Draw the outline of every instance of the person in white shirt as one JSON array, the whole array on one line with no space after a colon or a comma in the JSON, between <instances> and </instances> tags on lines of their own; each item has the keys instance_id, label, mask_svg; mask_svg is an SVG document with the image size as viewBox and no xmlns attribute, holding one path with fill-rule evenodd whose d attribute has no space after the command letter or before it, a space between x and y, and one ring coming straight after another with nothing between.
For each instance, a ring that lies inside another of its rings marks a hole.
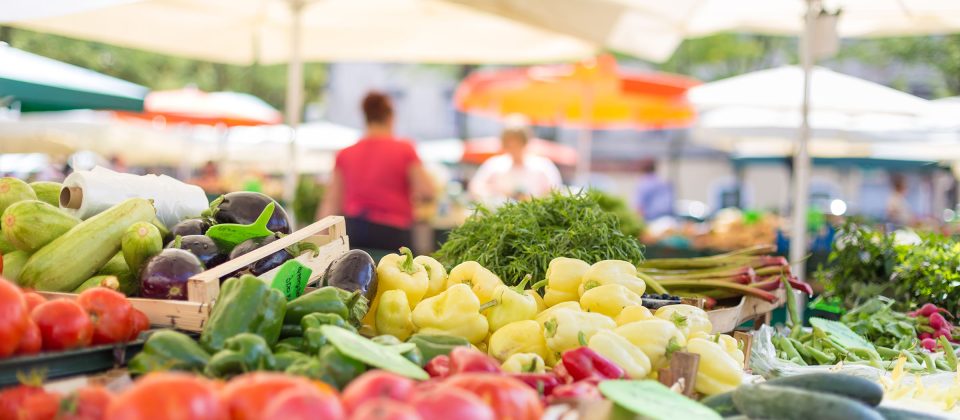
<instances>
[{"instance_id":1,"label":"person in white shirt","mask_svg":"<svg viewBox=\"0 0 960 420\"><path fill-rule=\"evenodd\" d=\"M498 206L510 200L522 200L546 195L555 188L562 186L562 180L559 170L549 159L527 153L526 146L531 136L528 127L519 123L514 123L506 127L501 135L503 154L489 158L479 167L469 184L469 191L475 200L490 206Z\"/></svg>"}]
</instances>

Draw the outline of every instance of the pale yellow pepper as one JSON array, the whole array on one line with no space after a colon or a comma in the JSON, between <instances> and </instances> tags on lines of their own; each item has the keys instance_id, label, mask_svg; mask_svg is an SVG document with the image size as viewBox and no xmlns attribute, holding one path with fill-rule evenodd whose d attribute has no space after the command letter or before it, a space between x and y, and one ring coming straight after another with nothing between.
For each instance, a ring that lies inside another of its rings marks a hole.
<instances>
[{"instance_id":1,"label":"pale yellow pepper","mask_svg":"<svg viewBox=\"0 0 960 420\"><path fill-rule=\"evenodd\" d=\"M533 353L515 353L502 363L501 370L506 373L512 373L516 374L523 373L545 373L546 369L546 365L543 359L540 355Z\"/></svg>"},{"instance_id":2,"label":"pale yellow pepper","mask_svg":"<svg viewBox=\"0 0 960 420\"><path fill-rule=\"evenodd\" d=\"M445 290L447 278L448 276L445 267L437 260L429 256L422 255L416 257L413 261L422 265L427 270L428 284L428 288L424 296L426 298L434 296Z\"/></svg>"},{"instance_id":3,"label":"pale yellow pepper","mask_svg":"<svg viewBox=\"0 0 960 420\"><path fill-rule=\"evenodd\" d=\"M616 328L614 332L625 338L647 355L651 362L651 366L655 370L666 366L668 355L683 348L686 343L686 338L673 323L660 319L649 319L625 324Z\"/></svg>"},{"instance_id":4,"label":"pale yellow pepper","mask_svg":"<svg viewBox=\"0 0 960 420\"><path fill-rule=\"evenodd\" d=\"M583 276L590 267L588 263L578 259L559 257L550 261L546 273L546 287L544 297L544 302L548 308L563 302L574 301L578 301L579 297L578 289L580 286Z\"/></svg>"},{"instance_id":5,"label":"pale yellow pepper","mask_svg":"<svg viewBox=\"0 0 960 420\"><path fill-rule=\"evenodd\" d=\"M411 319L411 310L408 303L406 294L401 290L388 290L383 293L380 298L380 303L376 315L376 330L378 334L389 334L404 342L414 331L414 326Z\"/></svg>"},{"instance_id":6,"label":"pale yellow pepper","mask_svg":"<svg viewBox=\"0 0 960 420\"><path fill-rule=\"evenodd\" d=\"M561 353L585 345L594 334L602 330L611 330L616 328L616 324L610 317L597 313L593 313L563 309L558 309L544 323L544 335L548 349L556 353Z\"/></svg>"},{"instance_id":7,"label":"pale yellow pepper","mask_svg":"<svg viewBox=\"0 0 960 420\"><path fill-rule=\"evenodd\" d=\"M618 260L604 260L591 265L584 275L578 290L580 297L589 289L606 284L620 284L626 287L638 295L642 296L646 288L646 283L637 276L637 268L630 262Z\"/></svg>"},{"instance_id":8,"label":"pale yellow pepper","mask_svg":"<svg viewBox=\"0 0 960 420\"><path fill-rule=\"evenodd\" d=\"M628 306L630 307L625 307L615 319L618 326L621 326L632 322L651 319L655 318L648 308L641 306Z\"/></svg>"},{"instance_id":9,"label":"pale yellow pepper","mask_svg":"<svg viewBox=\"0 0 960 420\"><path fill-rule=\"evenodd\" d=\"M584 311L600 313L613 318L617 317L624 308L638 306L642 307L642 297L633 292L624 285L612 283L614 284L606 284L586 290L580 299L580 306Z\"/></svg>"},{"instance_id":10,"label":"pale yellow pepper","mask_svg":"<svg viewBox=\"0 0 960 420\"><path fill-rule=\"evenodd\" d=\"M688 337L697 332L702 332L707 334L711 334L713 329L712 324L707 314L704 310L692 305L680 304L663 306L655 312L654 316L658 318L673 322L684 334L684 336Z\"/></svg>"},{"instance_id":11,"label":"pale yellow pepper","mask_svg":"<svg viewBox=\"0 0 960 420\"><path fill-rule=\"evenodd\" d=\"M482 312L487 318L491 333L496 331L505 325L517 321L533 319L538 313L536 299L532 296L525 293L524 288L530 276L515 287L509 287L505 285L500 285L495 289L493 299L489 302L482 303Z\"/></svg>"},{"instance_id":12,"label":"pale yellow pepper","mask_svg":"<svg viewBox=\"0 0 960 420\"><path fill-rule=\"evenodd\" d=\"M523 320L510 323L499 329L490 336L488 343L488 354L500 361L504 361L516 353L533 353L539 355L545 360L551 359L551 352L547 347L542 328L539 324L532 320Z\"/></svg>"},{"instance_id":13,"label":"pale yellow pepper","mask_svg":"<svg viewBox=\"0 0 960 420\"><path fill-rule=\"evenodd\" d=\"M363 323L371 326L375 324L375 318L381 295L385 292L391 290L401 290L406 293L409 306L412 310L423 298L428 288L429 284L427 271L421 264L414 262L414 258L409 248L402 247L399 254L388 254L381 258L376 268L377 276L377 293L371 302L368 312L363 319Z\"/></svg>"},{"instance_id":14,"label":"pale yellow pepper","mask_svg":"<svg viewBox=\"0 0 960 420\"><path fill-rule=\"evenodd\" d=\"M482 304L490 301L494 299L494 294L498 286L502 286L503 282L498 276L475 261L466 261L455 266L449 273L445 287L449 288L454 285L459 284L465 284L470 287Z\"/></svg>"},{"instance_id":15,"label":"pale yellow pepper","mask_svg":"<svg viewBox=\"0 0 960 420\"><path fill-rule=\"evenodd\" d=\"M534 319L542 328L545 322L557 311L563 309L571 310L576 311L582 311L582 309L577 301L566 301L550 307L545 310L538 313Z\"/></svg>"},{"instance_id":16,"label":"pale yellow pepper","mask_svg":"<svg viewBox=\"0 0 960 420\"><path fill-rule=\"evenodd\" d=\"M641 379L647 376L651 370L651 362L647 355L641 350L623 337L610 330L602 330L593 335L589 340L588 347L623 369L629 378L634 379Z\"/></svg>"},{"instance_id":17,"label":"pale yellow pepper","mask_svg":"<svg viewBox=\"0 0 960 420\"><path fill-rule=\"evenodd\" d=\"M536 303L537 309L537 315L547 309L543 297L535 290L526 290L525 293L533 298Z\"/></svg>"},{"instance_id":18,"label":"pale yellow pepper","mask_svg":"<svg viewBox=\"0 0 960 420\"><path fill-rule=\"evenodd\" d=\"M472 343L479 346L487 337L489 330L487 319L480 312L480 302L469 286L462 284L456 284L436 296L425 299L416 306L412 313L412 320L419 333L425 334L452 335L465 338Z\"/></svg>"},{"instance_id":19,"label":"pale yellow pepper","mask_svg":"<svg viewBox=\"0 0 960 420\"><path fill-rule=\"evenodd\" d=\"M701 338L694 338L687 343L686 351L700 355L699 366L696 377L695 390L703 395L714 395L731 391L735 389L742 383L743 375L742 366L731 356L726 353L721 345L712 341Z\"/></svg>"},{"instance_id":20,"label":"pale yellow pepper","mask_svg":"<svg viewBox=\"0 0 960 420\"><path fill-rule=\"evenodd\" d=\"M741 368L743 368L745 360L745 355L741 347L741 343L735 338L729 335L723 334L708 334L701 332L695 332L687 339L700 338L710 340L720 345L727 354L737 361Z\"/></svg>"}]
</instances>

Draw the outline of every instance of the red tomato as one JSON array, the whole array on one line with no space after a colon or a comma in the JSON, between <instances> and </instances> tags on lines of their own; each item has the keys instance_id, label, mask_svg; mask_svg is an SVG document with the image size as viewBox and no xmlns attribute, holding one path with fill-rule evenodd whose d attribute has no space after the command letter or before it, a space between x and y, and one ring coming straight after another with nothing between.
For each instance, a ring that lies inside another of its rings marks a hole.
<instances>
[{"instance_id":1,"label":"red tomato","mask_svg":"<svg viewBox=\"0 0 960 420\"><path fill-rule=\"evenodd\" d=\"M251 420L265 418L263 413L267 407L279 393L285 390L299 388L309 389L323 394L335 396L337 394L328 386L313 382L301 377L286 375L281 373L263 372L255 372L239 376L229 381L220 393L232 420Z\"/></svg>"},{"instance_id":2,"label":"red tomato","mask_svg":"<svg viewBox=\"0 0 960 420\"><path fill-rule=\"evenodd\" d=\"M406 401L412 393L416 383L412 380L384 370L373 370L362 374L350 383L343 391L342 400L347 413L351 413L369 400L380 398L386 398L401 401Z\"/></svg>"},{"instance_id":3,"label":"red tomato","mask_svg":"<svg viewBox=\"0 0 960 420\"><path fill-rule=\"evenodd\" d=\"M48 350L64 350L88 346L92 340L94 328L86 311L77 303L71 300L58 299L45 302L35 308L31 314L34 321L40 329L42 339L43 349Z\"/></svg>"},{"instance_id":4,"label":"red tomato","mask_svg":"<svg viewBox=\"0 0 960 420\"><path fill-rule=\"evenodd\" d=\"M19 385L14 387L3 389L0 393L0 419L18 419L18 410L23 406L26 399L34 394L38 394L46 392L41 387L30 385Z\"/></svg>"},{"instance_id":5,"label":"red tomato","mask_svg":"<svg viewBox=\"0 0 960 420\"><path fill-rule=\"evenodd\" d=\"M42 342L41 335L38 325L30 319L28 322L28 326L21 336L21 341L16 353L19 355L30 355L39 353L42 347Z\"/></svg>"},{"instance_id":6,"label":"red tomato","mask_svg":"<svg viewBox=\"0 0 960 420\"><path fill-rule=\"evenodd\" d=\"M342 420L346 418L343 408L334 392L322 392L318 388L294 387L277 394L263 410L263 419L304 420L322 419L331 420Z\"/></svg>"},{"instance_id":7,"label":"red tomato","mask_svg":"<svg viewBox=\"0 0 960 420\"><path fill-rule=\"evenodd\" d=\"M59 394L42 391L31 395L24 399L23 404L19 407L16 418L19 420L54 420L57 416L58 411L62 398Z\"/></svg>"},{"instance_id":8,"label":"red tomato","mask_svg":"<svg viewBox=\"0 0 960 420\"><path fill-rule=\"evenodd\" d=\"M23 332L28 328L29 314L25 300L19 288L14 284L4 279L0 279L0 358L7 357L13 354L19 346Z\"/></svg>"},{"instance_id":9,"label":"red tomato","mask_svg":"<svg viewBox=\"0 0 960 420\"><path fill-rule=\"evenodd\" d=\"M108 408L113 399L113 395L105 388L100 386L90 386L79 389L74 393L66 397L68 403L60 405L60 411L57 420L99 420L104 419Z\"/></svg>"},{"instance_id":10,"label":"red tomato","mask_svg":"<svg viewBox=\"0 0 960 420\"><path fill-rule=\"evenodd\" d=\"M130 335L130 330L132 325L131 316L132 306L123 294L105 287L96 287L81 292L76 302L87 311L94 326L93 344L108 344L126 341Z\"/></svg>"},{"instance_id":11,"label":"red tomato","mask_svg":"<svg viewBox=\"0 0 960 420\"><path fill-rule=\"evenodd\" d=\"M130 334L127 341L132 341L138 338L141 332L148 330L150 327L150 321L146 314L136 308L132 308L130 320L131 320Z\"/></svg>"},{"instance_id":12,"label":"red tomato","mask_svg":"<svg viewBox=\"0 0 960 420\"><path fill-rule=\"evenodd\" d=\"M350 420L422 420L418 413L410 405L387 398L376 398L367 401L361 406L350 416Z\"/></svg>"},{"instance_id":13,"label":"red tomato","mask_svg":"<svg viewBox=\"0 0 960 420\"><path fill-rule=\"evenodd\" d=\"M463 389L472 393L490 405L497 419L528 420L541 419L543 408L538 393L517 379L490 373L463 373L449 378L443 384Z\"/></svg>"},{"instance_id":14,"label":"red tomato","mask_svg":"<svg viewBox=\"0 0 960 420\"><path fill-rule=\"evenodd\" d=\"M476 396L465 390L456 388L436 388L428 393L420 393L414 396L410 402L424 420L494 420L495 416L492 409Z\"/></svg>"},{"instance_id":15,"label":"red tomato","mask_svg":"<svg viewBox=\"0 0 960 420\"><path fill-rule=\"evenodd\" d=\"M47 301L47 299L38 293L34 291L24 291L23 293L28 309L28 311L32 311L35 307L42 303Z\"/></svg>"},{"instance_id":16,"label":"red tomato","mask_svg":"<svg viewBox=\"0 0 960 420\"><path fill-rule=\"evenodd\" d=\"M229 420L228 413L209 381L198 376L182 373L164 373L152 373L139 380L127 391L112 400L108 408L105 418L112 420L143 420L166 419L189 420Z\"/></svg>"}]
</instances>

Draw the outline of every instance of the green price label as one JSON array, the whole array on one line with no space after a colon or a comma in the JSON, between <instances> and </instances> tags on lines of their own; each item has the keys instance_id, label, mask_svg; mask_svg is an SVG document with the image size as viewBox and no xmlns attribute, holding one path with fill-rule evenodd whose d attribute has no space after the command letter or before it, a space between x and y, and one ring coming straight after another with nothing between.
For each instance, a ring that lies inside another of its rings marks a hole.
<instances>
[{"instance_id":1,"label":"green price label","mask_svg":"<svg viewBox=\"0 0 960 420\"><path fill-rule=\"evenodd\" d=\"M284 293L284 294L289 301L302 295L309 280L313 270L296 260L288 260L282 265L271 283L271 287Z\"/></svg>"},{"instance_id":2,"label":"green price label","mask_svg":"<svg viewBox=\"0 0 960 420\"><path fill-rule=\"evenodd\" d=\"M652 380L610 380L599 383L599 389L604 396L618 405L646 419L659 420L693 419L704 420L720 420L721 416L711 409L670 389L662 384Z\"/></svg>"},{"instance_id":3,"label":"green price label","mask_svg":"<svg viewBox=\"0 0 960 420\"><path fill-rule=\"evenodd\" d=\"M219 247L225 250L230 250L239 244L249 239L269 236L274 233L266 227L273 213L276 204L272 202L265 207L263 211L253 223L248 225L234 224L227 223L211 226L205 234L216 242Z\"/></svg>"}]
</instances>

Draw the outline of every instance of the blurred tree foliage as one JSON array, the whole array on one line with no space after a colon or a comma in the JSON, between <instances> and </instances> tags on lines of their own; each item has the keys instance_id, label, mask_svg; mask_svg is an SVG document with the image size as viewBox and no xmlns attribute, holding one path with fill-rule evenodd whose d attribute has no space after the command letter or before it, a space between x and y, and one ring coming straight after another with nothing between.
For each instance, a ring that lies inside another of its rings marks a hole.
<instances>
[{"instance_id":1,"label":"blurred tree foliage","mask_svg":"<svg viewBox=\"0 0 960 420\"><path fill-rule=\"evenodd\" d=\"M240 66L199 61L93 42L78 40L15 28L3 27L0 31L0 41L4 41L14 47L143 85L155 90L178 89L191 85L205 91L234 91L251 93L281 110L284 105L286 82L286 65L262 65ZM326 67L322 64L307 64L304 69L306 102L318 101L326 78Z\"/></svg>"},{"instance_id":2,"label":"blurred tree foliage","mask_svg":"<svg viewBox=\"0 0 960 420\"><path fill-rule=\"evenodd\" d=\"M837 57L840 60L854 60L865 64L877 66L887 66L897 62L901 64L924 65L931 67L940 74L942 80L932 81L937 88L934 92L934 96L950 96L960 94L960 34L940 36L887 38L877 39L859 39L854 42L846 41Z\"/></svg>"},{"instance_id":3,"label":"blurred tree foliage","mask_svg":"<svg viewBox=\"0 0 960 420\"><path fill-rule=\"evenodd\" d=\"M658 66L659 70L694 76L702 80L715 80L781 65L797 61L797 42L796 38L734 33L726 33L705 37L686 40L681 44L669 60Z\"/></svg>"}]
</instances>

